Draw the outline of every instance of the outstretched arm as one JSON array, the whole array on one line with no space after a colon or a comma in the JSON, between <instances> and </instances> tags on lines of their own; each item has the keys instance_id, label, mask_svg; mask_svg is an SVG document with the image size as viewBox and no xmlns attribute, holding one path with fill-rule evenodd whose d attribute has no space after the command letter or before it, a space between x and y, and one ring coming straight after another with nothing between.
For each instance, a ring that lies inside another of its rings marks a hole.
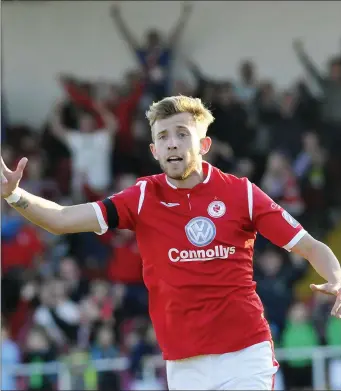
<instances>
[{"instance_id":1,"label":"outstretched arm","mask_svg":"<svg viewBox=\"0 0 341 391\"><path fill-rule=\"evenodd\" d=\"M182 7L182 12L180 17L173 31L170 35L168 43L169 48L173 48L177 45L186 26L190 15L192 10L192 4L188 1L184 1Z\"/></svg>"},{"instance_id":2,"label":"outstretched arm","mask_svg":"<svg viewBox=\"0 0 341 391\"><path fill-rule=\"evenodd\" d=\"M312 284L310 288L314 291L318 291L327 294L336 296L336 301L331 314L341 319L341 267L339 262L330 248L323 243L315 239L310 234L306 234L292 249L292 251L307 259L321 277L325 279L327 283L319 285Z\"/></svg>"},{"instance_id":3,"label":"outstretched arm","mask_svg":"<svg viewBox=\"0 0 341 391\"><path fill-rule=\"evenodd\" d=\"M210 83L214 82L213 81L204 75L198 64L191 60L187 59L185 59L188 68L194 77L197 84L196 90L196 94L198 97L202 97L204 92L205 87Z\"/></svg>"},{"instance_id":4,"label":"outstretched arm","mask_svg":"<svg viewBox=\"0 0 341 391\"><path fill-rule=\"evenodd\" d=\"M62 102L58 101L55 105L50 117L50 122L51 128L50 126L51 131L55 137L59 139L60 141L65 142L67 137L66 135L68 130L64 126L61 119L62 115ZM3 161L2 164L4 164Z\"/></svg>"},{"instance_id":5,"label":"outstretched arm","mask_svg":"<svg viewBox=\"0 0 341 391\"><path fill-rule=\"evenodd\" d=\"M100 232L101 230L93 204L83 204L65 207L45 199L33 195L18 187L25 167L27 163L27 158L21 159L15 171L11 171L5 164L1 157L1 196L26 219L46 230L54 234L63 234L83 232Z\"/></svg>"},{"instance_id":6,"label":"outstretched arm","mask_svg":"<svg viewBox=\"0 0 341 391\"><path fill-rule=\"evenodd\" d=\"M302 41L298 40L294 40L293 47L295 52L298 57L298 58L307 71L315 81L320 84L319 85L323 87L324 83L324 79L321 75L315 64L313 62L304 49Z\"/></svg>"},{"instance_id":7,"label":"outstretched arm","mask_svg":"<svg viewBox=\"0 0 341 391\"><path fill-rule=\"evenodd\" d=\"M247 181L247 199L250 218L258 231L276 245L285 249L293 252L308 260L314 268L327 282L320 285L311 285L312 290L335 296L336 300L331 313L336 317L341 318L341 267L339 262L329 247L317 240L307 233L301 225L287 212L255 185Z\"/></svg>"},{"instance_id":8,"label":"outstretched arm","mask_svg":"<svg viewBox=\"0 0 341 391\"><path fill-rule=\"evenodd\" d=\"M119 5L117 3L112 6L111 11L111 15L113 20L121 34L125 40L128 44L131 50L135 52L139 47L139 43L131 32L127 25L123 19L121 13Z\"/></svg>"},{"instance_id":9,"label":"outstretched arm","mask_svg":"<svg viewBox=\"0 0 341 391\"><path fill-rule=\"evenodd\" d=\"M112 134L115 134L117 130L117 121L115 116L106 106L104 102L100 101L96 102L98 103L95 103L94 107L96 111L101 117L103 119L104 125L108 131L109 130Z\"/></svg>"}]
</instances>

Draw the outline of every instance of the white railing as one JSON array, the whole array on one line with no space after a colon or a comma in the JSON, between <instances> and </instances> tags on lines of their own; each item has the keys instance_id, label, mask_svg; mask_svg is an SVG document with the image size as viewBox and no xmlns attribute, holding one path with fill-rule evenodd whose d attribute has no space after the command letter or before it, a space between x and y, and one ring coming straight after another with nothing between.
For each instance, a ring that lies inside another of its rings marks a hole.
<instances>
[{"instance_id":1,"label":"white railing","mask_svg":"<svg viewBox=\"0 0 341 391\"><path fill-rule=\"evenodd\" d=\"M276 349L276 359L281 362L294 359L311 359L313 371L313 390L326 390L328 382L326 370L326 360L331 359L341 359L341 347L322 346L318 347L281 349ZM72 387L70 366L65 363L59 362L54 363L36 364L20 364L12 366L7 366L3 365L6 373L10 373L16 376L27 376L38 373L43 375L57 375L58 381L58 390L63 391L71 391ZM91 365L99 372L104 371L126 371L129 367L129 360L125 357L113 359L104 359L91 361ZM164 367L165 363L161 356L156 355L144 360L143 375L144 379L152 379L156 378L156 370Z\"/></svg>"}]
</instances>

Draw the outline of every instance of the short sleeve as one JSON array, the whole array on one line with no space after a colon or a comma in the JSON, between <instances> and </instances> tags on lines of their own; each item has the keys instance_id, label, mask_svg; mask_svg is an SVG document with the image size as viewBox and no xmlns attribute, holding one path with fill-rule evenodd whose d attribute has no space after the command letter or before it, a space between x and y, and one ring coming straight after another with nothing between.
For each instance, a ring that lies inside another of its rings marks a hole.
<instances>
[{"instance_id":1,"label":"short sleeve","mask_svg":"<svg viewBox=\"0 0 341 391\"><path fill-rule=\"evenodd\" d=\"M306 233L300 223L294 219L291 215L275 202L257 186L248 181L247 182L248 206L250 218L254 225L257 231L277 246L285 248L287 251L291 251L292 247L296 245L299 241Z\"/></svg>"},{"instance_id":2,"label":"short sleeve","mask_svg":"<svg viewBox=\"0 0 341 391\"><path fill-rule=\"evenodd\" d=\"M114 229L114 228L134 230L137 222L138 217L142 209L144 203L146 186L147 182L145 181L139 181L137 184L128 188L101 201L92 203L96 213L99 224L101 228L101 232L95 232L100 235L106 233L109 228Z\"/></svg>"}]
</instances>

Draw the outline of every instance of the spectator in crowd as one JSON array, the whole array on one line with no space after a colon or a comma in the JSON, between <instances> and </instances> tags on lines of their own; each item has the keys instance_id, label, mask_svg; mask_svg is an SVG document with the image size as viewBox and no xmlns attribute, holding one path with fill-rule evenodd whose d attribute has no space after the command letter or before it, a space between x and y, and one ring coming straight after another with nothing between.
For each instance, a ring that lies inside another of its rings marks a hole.
<instances>
[{"instance_id":1,"label":"spectator in crowd","mask_svg":"<svg viewBox=\"0 0 341 391\"><path fill-rule=\"evenodd\" d=\"M247 113L243 106L237 99L232 84L228 82L219 86L217 93L217 98L214 110L215 120L212 125L210 131L212 137L215 141L213 149L217 156L215 163L225 171L231 170L231 162L235 157L236 159L248 156L250 152L250 146L253 140L253 131L249 126Z\"/></svg>"},{"instance_id":2,"label":"spectator in crowd","mask_svg":"<svg viewBox=\"0 0 341 391\"><path fill-rule=\"evenodd\" d=\"M117 129L117 123L115 118L111 112L105 108L104 104L100 103L96 106L105 122L105 128L101 129L96 129L96 124L94 116L91 112L84 111L80 114L79 119L78 130L66 129L62 122L61 113L61 102L57 102L51 120L51 129L56 137L63 141L70 148L72 155L72 163L73 169L72 173L73 193L76 200L80 201L84 201L83 194L87 194L87 200L91 201L105 196L111 183L110 160L111 147L114 135Z\"/></svg>"},{"instance_id":3,"label":"spectator in crowd","mask_svg":"<svg viewBox=\"0 0 341 391\"><path fill-rule=\"evenodd\" d=\"M302 123L305 129L312 129L319 128L319 110L320 112L319 105L320 103L318 98L313 95L306 82L303 78L296 83L293 88L293 92L296 98L296 114Z\"/></svg>"},{"instance_id":4,"label":"spectator in crowd","mask_svg":"<svg viewBox=\"0 0 341 391\"><path fill-rule=\"evenodd\" d=\"M263 81L260 85L254 98L253 104L255 113L256 121L259 125L267 128L268 129L273 127L275 123L279 122L280 114L280 107L278 97L276 94L274 86L271 81Z\"/></svg>"},{"instance_id":5,"label":"spectator in crowd","mask_svg":"<svg viewBox=\"0 0 341 391\"><path fill-rule=\"evenodd\" d=\"M171 34L167 39L163 39L160 32L154 29L150 29L146 34L146 42L142 47L130 30L122 17L120 7L117 3L113 5L111 14L114 22L122 36L123 36L129 47L136 56L140 66L147 78L148 82L148 91L152 96L152 98L157 100L161 99L168 94L170 86L171 70L172 61L176 51L179 40L186 25L192 9L190 2L183 2L181 17Z\"/></svg>"},{"instance_id":6,"label":"spectator in crowd","mask_svg":"<svg viewBox=\"0 0 341 391\"><path fill-rule=\"evenodd\" d=\"M113 328L115 320L113 316L114 315L115 303L111 288L108 282L101 280L94 280L91 284L89 294L85 296L80 304L81 318L81 327L79 340L81 345L85 347L91 342L96 331L100 325L104 323L107 324Z\"/></svg>"},{"instance_id":7,"label":"spectator in crowd","mask_svg":"<svg viewBox=\"0 0 341 391\"><path fill-rule=\"evenodd\" d=\"M255 67L255 65L251 60L241 61L240 68L240 79L237 84L236 89L236 93L240 101L247 105L251 103L255 97L258 89L258 85Z\"/></svg>"},{"instance_id":8,"label":"spectator in crowd","mask_svg":"<svg viewBox=\"0 0 341 391\"><path fill-rule=\"evenodd\" d=\"M293 216L298 217L304 212L304 204L301 196L298 182L295 176L288 157L283 153L279 151L270 152L268 159L266 169L261 181L261 189L268 194L273 200L279 204Z\"/></svg>"},{"instance_id":9,"label":"spectator in crowd","mask_svg":"<svg viewBox=\"0 0 341 391\"><path fill-rule=\"evenodd\" d=\"M340 110L341 104L341 56L333 57L329 63L329 70L327 75L322 75L305 50L303 42L300 40L294 40L294 49L299 59L309 74L319 86L323 92L322 115L323 133L327 138L329 146L334 150L335 147L339 149L341 137L341 114ZM331 145L337 142L337 145Z\"/></svg>"},{"instance_id":10,"label":"spectator in crowd","mask_svg":"<svg viewBox=\"0 0 341 391\"><path fill-rule=\"evenodd\" d=\"M39 196L45 197L49 197L49 199L54 200L60 199L61 196L60 191L55 180L48 178L44 178L43 173L44 167L46 159L45 155L38 154L30 158L30 163L27 168L26 176L23 179L23 185L28 190L33 192Z\"/></svg>"},{"instance_id":11,"label":"spectator in crowd","mask_svg":"<svg viewBox=\"0 0 341 391\"><path fill-rule=\"evenodd\" d=\"M305 274L307 267L306 261L294 255L290 259L284 259L284 254L271 245L266 248L256 259L255 266L254 277L257 284L257 292L262 300L267 318L272 328L275 341L280 342L282 334L285 327L288 310L293 301L294 295L294 286Z\"/></svg>"},{"instance_id":12,"label":"spectator in crowd","mask_svg":"<svg viewBox=\"0 0 341 391\"><path fill-rule=\"evenodd\" d=\"M340 97L341 69L341 58L337 56L332 57L329 61L328 75L323 75L317 68L307 53L301 40L296 39L293 45L296 53L299 59L305 68L309 73L319 84L325 94L326 100L322 106L327 110L326 112L322 111L322 117L327 123L340 125L340 118L336 116L338 111L337 108L341 104Z\"/></svg>"},{"instance_id":13,"label":"spectator in crowd","mask_svg":"<svg viewBox=\"0 0 341 391\"><path fill-rule=\"evenodd\" d=\"M93 360L106 359L111 359L119 357L120 353L118 346L116 346L114 334L112 328L104 325L99 328L96 335L96 341L91 351L91 356ZM120 379L117 373L113 371L106 371L98 373L98 379L99 389L102 391L111 391L109 390L118 391L121 389L120 384Z\"/></svg>"},{"instance_id":14,"label":"spectator in crowd","mask_svg":"<svg viewBox=\"0 0 341 391\"><path fill-rule=\"evenodd\" d=\"M98 380L96 371L91 362L89 353L85 350L77 346L73 346L70 350L68 355L64 358L64 362L67 366L70 373L70 384L67 385L72 390L98 390Z\"/></svg>"},{"instance_id":15,"label":"spectator in crowd","mask_svg":"<svg viewBox=\"0 0 341 391\"><path fill-rule=\"evenodd\" d=\"M14 375L11 371L10 367L20 362L20 350L16 343L10 338L9 331L7 327L5 319L2 319L1 326L1 389L4 391L13 391L17 390L16 380Z\"/></svg>"},{"instance_id":16,"label":"spectator in crowd","mask_svg":"<svg viewBox=\"0 0 341 391\"><path fill-rule=\"evenodd\" d=\"M35 364L38 368L41 364L52 362L56 359L56 352L48 337L45 329L40 326L33 326L28 333L22 361L25 363ZM26 389L29 391L51 391L53 384L53 380L51 376L43 374L38 370L31 373L28 379L28 384Z\"/></svg>"},{"instance_id":17,"label":"spectator in crowd","mask_svg":"<svg viewBox=\"0 0 341 391\"><path fill-rule=\"evenodd\" d=\"M324 230L330 226L329 215L326 211L328 210L328 206L333 204L331 194L333 194L331 177L328 162L329 157L327 151L321 144L318 135L313 132L306 132L302 138L302 150L297 156L293 165L293 169L300 181L300 185L305 206L305 211L302 223L307 224L310 228L310 232L320 237Z\"/></svg>"},{"instance_id":18,"label":"spectator in crowd","mask_svg":"<svg viewBox=\"0 0 341 391\"><path fill-rule=\"evenodd\" d=\"M131 72L126 86L122 86L111 84L108 85L105 93L100 94L100 89L98 85L93 85L92 89L97 91L97 95L102 95L100 100L104 102L102 109L98 105L98 97L94 96L96 92L91 95L88 88L86 88L73 77L66 75L60 75L59 80L62 87L73 104L94 114L96 121L96 128L103 129L106 125L103 109L104 108L114 116L117 122L117 131L115 137L115 141L112 146L114 170L116 172L120 172L123 168L125 164L129 163L129 153L133 145L132 122L133 117L144 92L145 83L139 72Z\"/></svg>"},{"instance_id":19,"label":"spectator in crowd","mask_svg":"<svg viewBox=\"0 0 341 391\"><path fill-rule=\"evenodd\" d=\"M285 91L280 98L279 113L278 121L274 121L273 125L270 129L270 148L273 149L277 148L282 150L293 159L299 151L301 137L305 130L304 124L298 114L298 96L292 91Z\"/></svg>"},{"instance_id":20,"label":"spectator in crowd","mask_svg":"<svg viewBox=\"0 0 341 391\"><path fill-rule=\"evenodd\" d=\"M130 349L130 369L131 373L136 380L142 378L143 360L159 352L156 341L155 334L154 330L150 323L141 323L135 332L136 334L134 337L136 338Z\"/></svg>"},{"instance_id":21,"label":"spectator in crowd","mask_svg":"<svg viewBox=\"0 0 341 391\"><path fill-rule=\"evenodd\" d=\"M65 344L77 342L80 319L80 308L68 298L65 283L59 279L55 279L44 282L42 286L40 296L40 301L41 303L36 310L33 318L35 323L43 327L47 330L49 336L55 343L61 347Z\"/></svg>"},{"instance_id":22,"label":"spectator in crowd","mask_svg":"<svg viewBox=\"0 0 341 391\"><path fill-rule=\"evenodd\" d=\"M302 303L298 302L291 307L287 324L283 332L282 345L284 348L315 347L319 345L319 342L317 334L313 326L306 306ZM286 389L293 390L297 389L297 387L312 387L312 368L311 359L299 359L293 358L288 361L284 368Z\"/></svg>"},{"instance_id":23,"label":"spectator in crowd","mask_svg":"<svg viewBox=\"0 0 341 391\"><path fill-rule=\"evenodd\" d=\"M329 314L333 306L332 302L331 297L322 295L315 294L312 299L312 312L311 316L314 327L318 335L319 340L322 345L325 345L327 342L327 322L328 318L327 314Z\"/></svg>"},{"instance_id":24,"label":"spectator in crowd","mask_svg":"<svg viewBox=\"0 0 341 391\"><path fill-rule=\"evenodd\" d=\"M89 290L89 281L81 275L80 268L77 263L72 257L68 256L61 259L59 263L59 274L60 278L64 281L66 288L69 294L71 300L76 303L79 303L81 299L88 294Z\"/></svg>"},{"instance_id":25,"label":"spectator in crowd","mask_svg":"<svg viewBox=\"0 0 341 391\"><path fill-rule=\"evenodd\" d=\"M194 92L195 96L200 98L208 107L212 107L215 101L215 93L218 86L218 82L209 77L203 73L200 67L197 63L190 59L186 59L186 63L189 70L194 78L196 86Z\"/></svg>"},{"instance_id":26,"label":"spectator in crowd","mask_svg":"<svg viewBox=\"0 0 341 391\"><path fill-rule=\"evenodd\" d=\"M304 177L313 165L317 164L321 165L326 159L326 151L321 144L318 135L312 131L307 133L303 134L302 139L302 151L298 154L294 164L294 171L298 178Z\"/></svg>"},{"instance_id":27,"label":"spectator in crowd","mask_svg":"<svg viewBox=\"0 0 341 391\"><path fill-rule=\"evenodd\" d=\"M106 281L96 280L91 283L89 296L85 298L82 304L83 310L85 313L88 308L92 308L97 315L97 321L104 322L111 321L112 319L114 307L114 301L111 294L110 289L110 285Z\"/></svg>"},{"instance_id":28,"label":"spectator in crowd","mask_svg":"<svg viewBox=\"0 0 341 391\"><path fill-rule=\"evenodd\" d=\"M142 261L139 254L135 235L132 231L126 230L116 230L113 232L108 232L100 238L101 242L107 245L110 249L110 253L107 262L107 276L112 282L131 283L142 283Z\"/></svg>"},{"instance_id":29,"label":"spectator in crowd","mask_svg":"<svg viewBox=\"0 0 341 391\"><path fill-rule=\"evenodd\" d=\"M33 268L35 260L44 253L44 244L40 236L39 231L14 213L14 211L3 203L2 214L2 226L1 235L2 241L1 245L2 259L2 271L4 274L11 269L29 269Z\"/></svg>"}]
</instances>

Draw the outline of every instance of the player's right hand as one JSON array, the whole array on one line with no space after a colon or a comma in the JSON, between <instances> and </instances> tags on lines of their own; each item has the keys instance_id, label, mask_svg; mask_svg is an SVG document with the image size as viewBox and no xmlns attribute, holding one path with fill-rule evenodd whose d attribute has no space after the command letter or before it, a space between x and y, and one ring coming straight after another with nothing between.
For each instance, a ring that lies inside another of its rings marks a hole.
<instances>
[{"instance_id":1,"label":"player's right hand","mask_svg":"<svg viewBox=\"0 0 341 391\"><path fill-rule=\"evenodd\" d=\"M6 165L1 156L1 197L5 198L10 196L17 187L18 187L28 160L27 158L22 158L19 162L15 171L10 170Z\"/></svg>"}]
</instances>

